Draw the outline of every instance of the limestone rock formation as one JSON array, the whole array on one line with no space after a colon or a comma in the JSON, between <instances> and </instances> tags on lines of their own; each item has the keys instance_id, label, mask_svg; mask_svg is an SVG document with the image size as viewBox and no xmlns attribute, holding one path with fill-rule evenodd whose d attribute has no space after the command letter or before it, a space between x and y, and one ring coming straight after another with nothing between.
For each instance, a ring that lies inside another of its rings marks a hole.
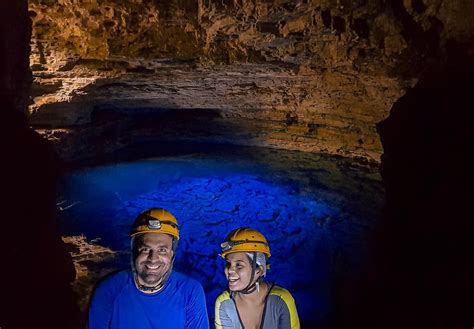
<instances>
[{"instance_id":1,"label":"limestone rock formation","mask_svg":"<svg viewBox=\"0 0 474 329\"><path fill-rule=\"evenodd\" d=\"M99 244L100 241L88 241L84 235L78 236L69 236L61 238L69 248L73 259L76 272L76 277L73 286L79 297L78 303L82 312L86 313L90 296L95 283L102 277L116 269L108 264L115 259L117 253L110 249Z\"/></svg>"},{"instance_id":2,"label":"limestone rock formation","mask_svg":"<svg viewBox=\"0 0 474 329\"><path fill-rule=\"evenodd\" d=\"M431 64L442 60L449 42L467 42L474 34L474 6L471 0L339 1L324 0L274 1L222 0L176 0L162 1L140 0L117 1L31 0L30 7L33 29L31 64L34 74L33 97L31 122L56 143L64 159L92 157L144 139L169 139L222 142L324 152L365 158L378 161L382 150L374 125L388 116L392 104L415 82L421 71ZM145 112L156 114L153 121L135 120Z\"/></svg>"},{"instance_id":3,"label":"limestone rock formation","mask_svg":"<svg viewBox=\"0 0 474 329\"><path fill-rule=\"evenodd\" d=\"M11 110L26 111L32 77L29 67L29 40L31 37L31 25L28 19L27 12L28 5L26 1L15 1L5 0L0 3L0 31L1 35L0 44L0 99L2 110L0 113L3 122L7 122L11 114Z\"/></svg>"}]
</instances>

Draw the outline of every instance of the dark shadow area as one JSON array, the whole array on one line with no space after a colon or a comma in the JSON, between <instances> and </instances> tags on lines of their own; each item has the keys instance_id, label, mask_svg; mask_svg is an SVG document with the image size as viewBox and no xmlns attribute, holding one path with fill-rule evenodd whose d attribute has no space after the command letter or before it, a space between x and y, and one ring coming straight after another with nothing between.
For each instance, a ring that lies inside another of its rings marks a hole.
<instances>
[{"instance_id":1,"label":"dark shadow area","mask_svg":"<svg viewBox=\"0 0 474 329\"><path fill-rule=\"evenodd\" d=\"M20 112L7 107L8 101L4 99L2 109L2 122L1 126L2 160L5 178L2 182L3 209L7 211L2 214L0 248L3 269L0 273L0 289L3 302L0 323L3 328L73 328L75 324L76 309L75 298L70 284L75 279L75 271L71 257L67 252L61 239L56 219L56 188L60 173L60 164L51 144L27 126L27 118Z\"/></svg>"},{"instance_id":2,"label":"dark shadow area","mask_svg":"<svg viewBox=\"0 0 474 329\"><path fill-rule=\"evenodd\" d=\"M424 74L416 86L394 104L389 117L377 126L384 149L382 160L382 174L385 184L387 200L384 217L377 230L376 243L376 262L377 278L369 310L371 328L472 328L474 324L474 265L472 251L474 228L472 209L474 174L474 164L471 153L474 149L474 138L473 131L474 115L472 103L474 67L472 57L459 55L467 52L468 47L454 46L450 48L447 64Z\"/></svg>"},{"instance_id":3,"label":"dark shadow area","mask_svg":"<svg viewBox=\"0 0 474 329\"><path fill-rule=\"evenodd\" d=\"M178 140L182 139L193 140L218 138L225 135L229 138L232 133L237 134L237 127L231 127L231 123L226 123L220 119L221 117L220 110L216 109L196 109L174 108L120 108L95 106L91 114L91 124L96 127L100 131L101 127L115 123L117 128L113 134L105 133L99 137L104 138L111 137L120 141L125 145L135 142L146 141L144 142Z\"/></svg>"},{"instance_id":4,"label":"dark shadow area","mask_svg":"<svg viewBox=\"0 0 474 329\"><path fill-rule=\"evenodd\" d=\"M33 113L29 116L30 125L35 129L42 130L42 135L53 141L63 160L69 163L78 162L101 163L103 158L114 158L115 154L124 149L130 149L145 144L166 144L175 142L179 144L232 144L236 145L248 143L259 134L258 128L268 129L266 121L226 117L223 109L213 108L182 108L171 100L164 98L153 104L144 99L130 100L104 99L103 95L97 98L82 95L99 95L104 89L121 87L129 89L127 82L113 82L103 79L93 85L87 86L81 90L81 95L75 96L73 101L50 104L41 110Z\"/></svg>"},{"instance_id":5,"label":"dark shadow area","mask_svg":"<svg viewBox=\"0 0 474 329\"><path fill-rule=\"evenodd\" d=\"M0 294L1 298L0 321L0 328L16 329L33 328L64 329L74 328L76 311L75 296L70 285L75 277L75 270L70 256L67 252L60 236L57 224L55 203L57 182L60 174L60 164L51 144L40 136L30 128L26 116L21 112L26 106L31 76L28 66L29 43L31 27L27 14L27 1L15 0L5 0L0 2L0 147L2 163L1 184L2 206L2 215L0 221L0 258L2 262L2 268L0 272Z\"/></svg>"}]
</instances>

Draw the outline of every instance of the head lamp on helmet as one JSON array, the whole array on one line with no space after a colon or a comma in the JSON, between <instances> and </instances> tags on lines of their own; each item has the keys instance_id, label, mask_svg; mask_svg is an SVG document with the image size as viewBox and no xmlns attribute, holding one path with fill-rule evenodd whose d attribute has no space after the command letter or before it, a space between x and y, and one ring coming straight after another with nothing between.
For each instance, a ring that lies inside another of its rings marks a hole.
<instances>
[{"instance_id":1,"label":"head lamp on helmet","mask_svg":"<svg viewBox=\"0 0 474 329\"><path fill-rule=\"evenodd\" d=\"M241 252L245 253L249 258L251 262L251 274L249 282L247 286L237 292L245 294L249 294L259 291L259 287L266 273L267 265L267 259L271 256L269 247L266 239L263 234L256 230L251 228L238 228L229 233L225 240L221 245L221 257L226 258L229 254ZM257 267L261 267L263 272L257 277L256 275Z\"/></svg>"},{"instance_id":2,"label":"head lamp on helmet","mask_svg":"<svg viewBox=\"0 0 474 329\"><path fill-rule=\"evenodd\" d=\"M152 208L145 211L138 215L133 225L131 233L131 237L134 237L140 234L151 233L162 233L171 235L175 240L179 240L179 233L178 224L176 218L168 211L162 208Z\"/></svg>"},{"instance_id":3,"label":"head lamp on helmet","mask_svg":"<svg viewBox=\"0 0 474 329\"><path fill-rule=\"evenodd\" d=\"M239 228L229 233L225 240L221 245L221 256L225 258L225 256L231 253L240 252L260 252L264 254L268 257L271 256L269 247L266 238L258 231L254 229L250 228Z\"/></svg>"},{"instance_id":4,"label":"head lamp on helmet","mask_svg":"<svg viewBox=\"0 0 474 329\"><path fill-rule=\"evenodd\" d=\"M179 237L179 232L177 220L170 212L162 208L151 208L139 214L136 219L132 227L131 236L131 240L132 254L131 261L136 287L140 290L146 293L154 293L161 290L171 274ZM143 283L140 279L140 273L137 268L138 265L135 263L139 256L139 250L140 246L146 237L142 236L147 233L158 233L167 234L172 237L172 256L171 256L169 269L163 275L160 280L156 285L152 286Z\"/></svg>"}]
</instances>

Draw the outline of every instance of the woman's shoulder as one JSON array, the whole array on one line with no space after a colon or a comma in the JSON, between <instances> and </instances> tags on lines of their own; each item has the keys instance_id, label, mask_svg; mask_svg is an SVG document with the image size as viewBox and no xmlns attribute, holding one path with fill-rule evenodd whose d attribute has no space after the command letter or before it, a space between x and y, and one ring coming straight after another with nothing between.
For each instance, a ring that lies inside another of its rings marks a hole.
<instances>
[{"instance_id":1,"label":"woman's shoulder","mask_svg":"<svg viewBox=\"0 0 474 329\"><path fill-rule=\"evenodd\" d=\"M221 292L216 299L216 303L221 303L226 300L230 300L231 299L231 295L229 291L227 290L225 290Z\"/></svg>"},{"instance_id":2,"label":"woman's shoulder","mask_svg":"<svg viewBox=\"0 0 474 329\"><path fill-rule=\"evenodd\" d=\"M276 295L282 297L289 297L293 298L293 297L289 291L281 286L277 285L278 284L274 284L271 286L270 295Z\"/></svg>"},{"instance_id":3,"label":"woman's shoulder","mask_svg":"<svg viewBox=\"0 0 474 329\"><path fill-rule=\"evenodd\" d=\"M269 296L277 296L279 297L287 303L289 302L294 303L294 299L290 292L286 289L278 285L274 284L273 284L269 293Z\"/></svg>"},{"instance_id":4,"label":"woman's shoulder","mask_svg":"<svg viewBox=\"0 0 474 329\"><path fill-rule=\"evenodd\" d=\"M300 328L300 325L297 311L295 302L293 297L290 292L286 289L282 287L274 284L270 291L268 298L268 303L272 306L277 309L278 314L283 317L283 321L288 324L284 328Z\"/></svg>"}]
</instances>

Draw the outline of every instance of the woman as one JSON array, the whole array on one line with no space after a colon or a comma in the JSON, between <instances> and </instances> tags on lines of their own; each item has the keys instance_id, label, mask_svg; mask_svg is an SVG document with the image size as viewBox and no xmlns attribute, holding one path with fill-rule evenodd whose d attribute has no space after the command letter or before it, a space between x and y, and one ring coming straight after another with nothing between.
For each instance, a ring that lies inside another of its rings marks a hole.
<instances>
[{"instance_id":1,"label":"woman","mask_svg":"<svg viewBox=\"0 0 474 329\"><path fill-rule=\"evenodd\" d=\"M217 329L223 328L244 329L291 329L300 328L299 320L294 300L290 293L282 287L269 283L264 280L267 268L267 261L271 254L266 238L257 230L249 228L240 228L231 232L221 245L222 251L221 255L226 261L225 274L228 281L229 290L220 294L215 303L215 324Z\"/></svg>"}]
</instances>

